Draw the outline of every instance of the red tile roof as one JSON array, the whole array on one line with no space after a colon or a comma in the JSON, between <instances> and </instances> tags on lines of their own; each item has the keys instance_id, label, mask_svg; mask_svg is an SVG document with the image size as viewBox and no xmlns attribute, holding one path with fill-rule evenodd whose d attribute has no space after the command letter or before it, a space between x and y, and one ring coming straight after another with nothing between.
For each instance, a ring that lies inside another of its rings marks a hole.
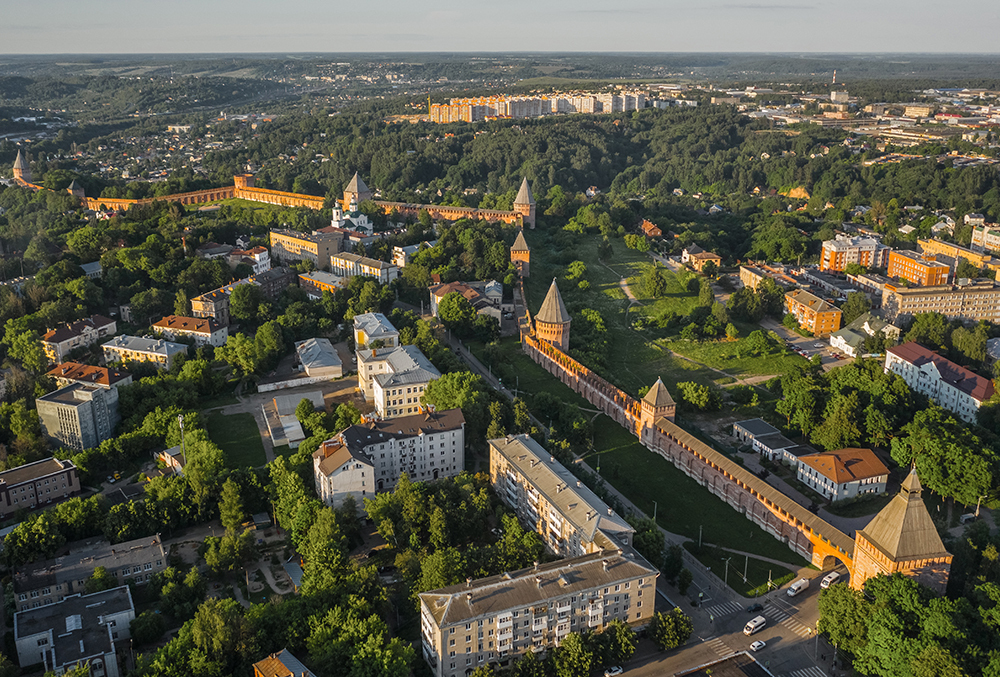
<instances>
[{"instance_id":1,"label":"red tile roof","mask_svg":"<svg viewBox=\"0 0 1000 677\"><path fill-rule=\"evenodd\" d=\"M913 341L887 349L888 352L913 365L919 367L932 361L944 381L981 402L988 400L992 397L995 391L993 381L978 375L926 348Z\"/></svg>"},{"instance_id":2,"label":"red tile roof","mask_svg":"<svg viewBox=\"0 0 1000 677\"><path fill-rule=\"evenodd\" d=\"M201 318L187 317L171 315L163 318L154 324L153 327L176 331L183 331L209 334L218 330L219 326L210 318Z\"/></svg>"},{"instance_id":3,"label":"red tile roof","mask_svg":"<svg viewBox=\"0 0 1000 677\"><path fill-rule=\"evenodd\" d=\"M92 383L107 386L113 385L130 377L129 373L122 370L112 369L73 362L64 362L48 372L47 376L81 382Z\"/></svg>"},{"instance_id":4,"label":"red tile roof","mask_svg":"<svg viewBox=\"0 0 1000 677\"><path fill-rule=\"evenodd\" d=\"M800 456L799 461L814 469L835 483L840 484L887 475L888 469L871 450L860 448L848 448L835 451Z\"/></svg>"},{"instance_id":5,"label":"red tile roof","mask_svg":"<svg viewBox=\"0 0 1000 677\"><path fill-rule=\"evenodd\" d=\"M61 325L55 329L50 330L43 335L41 339L43 343L60 343L76 337L84 333L87 328L96 329L105 326L114 322L114 320L98 315L71 323Z\"/></svg>"}]
</instances>

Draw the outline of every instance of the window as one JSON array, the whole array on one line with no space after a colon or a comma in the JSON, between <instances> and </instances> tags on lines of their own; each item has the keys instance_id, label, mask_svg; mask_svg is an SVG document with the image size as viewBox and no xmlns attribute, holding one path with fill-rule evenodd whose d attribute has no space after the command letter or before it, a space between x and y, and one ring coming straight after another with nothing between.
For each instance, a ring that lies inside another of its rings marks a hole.
<instances>
[{"instance_id":1,"label":"window","mask_svg":"<svg viewBox=\"0 0 1000 677\"><path fill-rule=\"evenodd\" d=\"M37 646L46 646L48 643L48 638L41 638L37 640Z\"/></svg>"}]
</instances>

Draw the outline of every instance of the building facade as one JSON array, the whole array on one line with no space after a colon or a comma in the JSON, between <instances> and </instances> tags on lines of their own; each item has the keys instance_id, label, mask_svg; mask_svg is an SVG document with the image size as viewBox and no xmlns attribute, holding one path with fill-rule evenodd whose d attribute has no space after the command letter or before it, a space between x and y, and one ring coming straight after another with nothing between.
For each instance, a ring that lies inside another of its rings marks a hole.
<instances>
[{"instance_id":1,"label":"building facade","mask_svg":"<svg viewBox=\"0 0 1000 677\"><path fill-rule=\"evenodd\" d=\"M132 383L132 375L122 370L88 365L72 362L65 362L48 371L46 375L54 379L59 388L75 383L99 386L105 388L115 388Z\"/></svg>"},{"instance_id":2,"label":"building facade","mask_svg":"<svg viewBox=\"0 0 1000 677\"><path fill-rule=\"evenodd\" d=\"M799 323L801 327L818 337L826 336L840 329L842 314L841 310L813 294L802 289L796 289L785 293L785 305L787 312L793 315Z\"/></svg>"},{"instance_id":3,"label":"building facade","mask_svg":"<svg viewBox=\"0 0 1000 677\"><path fill-rule=\"evenodd\" d=\"M972 281L932 287L907 287L891 284L885 285L882 297L882 312L886 320L898 325L904 323L918 313L938 312L950 320L960 320L967 323L983 320L995 323L1000 322L1000 284L990 280L976 280Z\"/></svg>"},{"instance_id":4,"label":"building facade","mask_svg":"<svg viewBox=\"0 0 1000 677\"><path fill-rule=\"evenodd\" d=\"M227 326L216 323L212 318L186 317L171 315L163 318L151 326L153 330L168 340L173 341L180 337L189 337L193 339L196 346L210 345L216 347L224 345L229 335Z\"/></svg>"},{"instance_id":5,"label":"building facade","mask_svg":"<svg viewBox=\"0 0 1000 677\"><path fill-rule=\"evenodd\" d=\"M617 515L591 490L574 476L531 437L525 434L490 440L490 479L501 500L513 510L527 527L537 532L551 552L564 557L571 557L630 546L634 530L623 517Z\"/></svg>"},{"instance_id":6,"label":"building facade","mask_svg":"<svg viewBox=\"0 0 1000 677\"><path fill-rule=\"evenodd\" d=\"M392 348L399 346L399 333L383 313L366 313L354 316L354 337L356 349L360 351L371 347ZM371 346L375 341L379 342L377 346Z\"/></svg>"},{"instance_id":7,"label":"building facade","mask_svg":"<svg viewBox=\"0 0 1000 677\"><path fill-rule=\"evenodd\" d=\"M399 270L396 265L356 254L344 252L331 255L328 261L329 269L333 274L346 278L357 276L366 276L375 278L381 284L387 284L399 278Z\"/></svg>"},{"instance_id":8,"label":"building facade","mask_svg":"<svg viewBox=\"0 0 1000 677\"><path fill-rule=\"evenodd\" d=\"M170 369L176 357L187 353L187 345L174 343L160 339L151 339L125 335L115 337L112 341L102 345L105 360L109 363L116 362L148 362L161 369Z\"/></svg>"},{"instance_id":9,"label":"building facade","mask_svg":"<svg viewBox=\"0 0 1000 677\"><path fill-rule=\"evenodd\" d=\"M270 234L271 256L284 262L308 260L312 262L317 269L325 269L329 264L330 256L340 251L342 246L342 236L337 233L305 233L288 229L271 229Z\"/></svg>"},{"instance_id":10,"label":"building facade","mask_svg":"<svg viewBox=\"0 0 1000 677\"><path fill-rule=\"evenodd\" d=\"M852 237L840 235L833 240L823 241L820 263L820 269L841 272L850 264L857 264L867 268L884 268L887 264L888 254L890 249L873 238L867 237Z\"/></svg>"},{"instance_id":11,"label":"building facade","mask_svg":"<svg viewBox=\"0 0 1000 677\"><path fill-rule=\"evenodd\" d=\"M79 451L95 447L112 436L119 421L117 388L108 388L87 384L73 383L36 399L36 407L43 434L56 444Z\"/></svg>"},{"instance_id":12,"label":"building facade","mask_svg":"<svg viewBox=\"0 0 1000 677\"><path fill-rule=\"evenodd\" d=\"M6 518L18 510L25 509L33 509L80 493L80 485L77 469L71 461L51 458L22 465L0 473L0 518Z\"/></svg>"},{"instance_id":13,"label":"building facade","mask_svg":"<svg viewBox=\"0 0 1000 677\"><path fill-rule=\"evenodd\" d=\"M654 611L658 571L641 560L624 557L620 550L611 550L557 561L420 594L422 652L435 677L464 677L477 667L495 665L506 666L527 652L543 652L558 646L569 633L601 632L612 620L622 621L636 628L647 625Z\"/></svg>"},{"instance_id":14,"label":"building facade","mask_svg":"<svg viewBox=\"0 0 1000 677\"><path fill-rule=\"evenodd\" d=\"M887 349L884 371L897 374L914 390L930 397L936 404L954 413L960 418L968 422L975 422L979 407L994 395L994 386L992 380L979 376L913 341Z\"/></svg>"},{"instance_id":15,"label":"building facade","mask_svg":"<svg viewBox=\"0 0 1000 677\"><path fill-rule=\"evenodd\" d=\"M55 363L61 363L67 353L77 348L92 345L105 337L112 336L116 333L116 322L112 319L97 315L79 321L61 325L55 329L47 331L41 338L42 346L48 359Z\"/></svg>"},{"instance_id":16,"label":"building facade","mask_svg":"<svg viewBox=\"0 0 1000 677\"><path fill-rule=\"evenodd\" d=\"M147 537L112 545L104 541L85 544L81 547L71 549L70 553L60 557L26 565L18 569L13 576L13 592L17 610L21 611L59 602L71 595L84 593L86 580L92 576L96 568L102 567L117 580L118 585L139 585L147 583L153 575L165 569L168 564L161 538L159 534Z\"/></svg>"},{"instance_id":17,"label":"building facade","mask_svg":"<svg viewBox=\"0 0 1000 677\"><path fill-rule=\"evenodd\" d=\"M431 412L351 426L321 445L313 455L316 493L327 506L338 508L348 496L352 496L360 510L364 507L363 499L375 493L394 489L401 475L405 472L411 481L431 481L455 476L464 471L464 416L459 408L440 412Z\"/></svg>"},{"instance_id":18,"label":"building facade","mask_svg":"<svg viewBox=\"0 0 1000 677\"><path fill-rule=\"evenodd\" d=\"M520 277L525 278L530 277L530 249L526 242L523 234L523 230L519 230L518 234L510 250L510 257L516 268Z\"/></svg>"},{"instance_id":19,"label":"building facade","mask_svg":"<svg viewBox=\"0 0 1000 677\"><path fill-rule=\"evenodd\" d=\"M88 666L91 677L119 677L119 653L127 654L131 622L135 617L135 610L129 587L122 586L88 595L74 595L54 604L16 613L14 619L14 637L19 663L23 668L40 665L44 671L62 674L81 666Z\"/></svg>"},{"instance_id":20,"label":"building facade","mask_svg":"<svg viewBox=\"0 0 1000 677\"><path fill-rule=\"evenodd\" d=\"M951 267L947 264L937 261L934 254L922 255L915 252L902 250L894 250L889 253L887 272L888 278L901 278L918 285L925 286L934 286L947 284Z\"/></svg>"},{"instance_id":21,"label":"building facade","mask_svg":"<svg viewBox=\"0 0 1000 677\"><path fill-rule=\"evenodd\" d=\"M208 318L214 320L218 325L228 327L230 322L229 307L229 294L220 289L205 293L191 299L191 309L195 318Z\"/></svg>"},{"instance_id":22,"label":"building facade","mask_svg":"<svg viewBox=\"0 0 1000 677\"><path fill-rule=\"evenodd\" d=\"M368 401L373 401L378 415L384 418L391 418L418 413L421 409L421 398L430 382L440 378L440 372L414 344L392 348L380 348L356 352L360 388Z\"/></svg>"},{"instance_id":23,"label":"building facade","mask_svg":"<svg viewBox=\"0 0 1000 677\"><path fill-rule=\"evenodd\" d=\"M870 449L849 448L828 452L798 456L797 479L831 501L835 501L853 498L860 495L885 493L888 476L888 469Z\"/></svg>"},{"instance_id":24,"label":"building facade","mask_svg":"<svg viewBox=\"0 0 1000 677\"><path fill-rule=\"evenodd\" d=\"M958 260L964 260L977 268L995 271L1000 271L1000 261L987 253L976 251L935 238L931 239L917 239L918 246L923 254L937 255L939 261L944 260L951 263L953 273L956 269Z\"/></svg>"},{"instance_id":25,"label":"building facade","mask_svg":"<svg viewBox=\"0 0 1000 677\"><path fill-rule=\"evenodd\" d=\"M299 274L298 279L299 287L304 290L309 298L314 300L318 300L322 298L324 292L336 293L337 290L343 287L346 281L345 279L336 275L322 271L311 271L313 272Z\"/></svg>"}]
</instances>

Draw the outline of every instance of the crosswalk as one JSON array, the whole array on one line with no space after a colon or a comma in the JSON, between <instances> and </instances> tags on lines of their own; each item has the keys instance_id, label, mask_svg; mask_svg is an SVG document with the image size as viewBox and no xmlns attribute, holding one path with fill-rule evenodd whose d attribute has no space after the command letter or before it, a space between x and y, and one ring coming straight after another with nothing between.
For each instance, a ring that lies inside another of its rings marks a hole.
<instances>
[{"instance_id":1,"label":"crosswalk","mask_svg":"<svg viewBox=\"0 0 1000 677\"><path fill-rule=\"evenodd\" d=\"M704 640L704 643L710 647L715 653L721 657L729 656L735 652L719 637L715 637Z\"/></svg>"},{"instance_id":2,"label":"crosswalk","mask_svg":"<svg viewBox=\"0 0 1000 677\"><path fill-rule=\"evenodd\" d=\"M802 637L810 636L812 631L811 627L798 621L790 615L787 611L776 605L770 602L765 605L765 615L770 622L779 624L790 630L795 634Z\"/></svg>"},{"instance_id":3,"label":"crosswalk","mask_svg":"<svg viewBox=\"0 0 1000 677\"><path fill-rule=\"evenodd\" d=\"M789 673L788 677L827 677L827 673L818 666L814 666L809 668L799 670Z\"/></svg>"},{"instance_id":4,"label":"crosswalk","mask_svg":"<svg viewBox=\"0 0 1000 677\"><path fill-rule=\"evenodd\" d=\"M740 611L743 607L737 602L733 601L729 601L709 606L705 610L716 618L728 615Z\"/></svg>"}]
</instances>

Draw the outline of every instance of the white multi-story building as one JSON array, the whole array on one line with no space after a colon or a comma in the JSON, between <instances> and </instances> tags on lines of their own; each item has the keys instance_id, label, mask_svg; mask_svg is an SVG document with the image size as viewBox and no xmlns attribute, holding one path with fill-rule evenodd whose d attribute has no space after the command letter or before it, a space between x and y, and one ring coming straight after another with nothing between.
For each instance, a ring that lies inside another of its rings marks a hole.
<instances>
[{"instance_id":1,"label":"white multi-story building","mask_svg":"<svg viewBox=\"0 0 1000 677\"><path fill-rule=\"evenodd\" d=\"M217 323L211 318L200 318L171 315L164 317L152 325L153 330L168 340L175 341L179 337L192 337L196 346L210 345L217 347L224 345L228 337L228 327Z\"/></svg>"},{"instance_id":2,"label":"white multi-story building","mask_svg":"<svg viewBox=\"0 0 1000 677\"><path fill-rule=\"evenodd\" d=\"M123 335L116 337L109 342L102 345L105 361L108 363L121 362L126 364L130 362L148 362L160 369L170 369L177 355L186 355L188 346L182 344L174 343L159 339Z\"/></svg>"},{"instance_id":3,"label":"white multi-story building","mask_svg":"<svg viewBox=\"0 0 1000 677\"><path fill-rule=\"evenodd\" d=\"M441 376L440 372L415 345L357 351L359 385L367 400L373 402L380 417L389 418L418 413L420 409L420 399L428 384Z\"/></svg>"},{"instance_id":4,"label":"white multi-story building","mask_svg":"<svg viewBox=\"0 0 1000 677\"><path fill-rule=\"evenodd\" d=\"M377 492L393 490L403 472L413 481L430 481L458 475L464 470L464 416L458 408L440 412L432 412L351 426L321 445L313 455L316 492L324 503L335 508L342 505L347 496L353 496L359 508L363 508L363 499Z\"/></svg>"},{"instance_id":5,"label":"white multi-story building","mask_svg":"<svg viewBox=\"0 0 1000 677\"><path fill-rule=\"evenodd\" d=\"M77 348L91 345L103 338L114 335L116 331L116 324L115 320L98 315L78 321L61 325L55 329L50 330L41 337L42 347L50 361L57 363L61 363L67 353Z\"/></svg>"},{"instance_id":6,"label":"white multi-story building","mask_svg":"<svg viewBox=\"0 0 1000 677\"><path fill-rule=\"evenodd\" d=\"M659 572L642 560L623 556L621 550L610 550L557 561L427 592L420 593L422 652L435 677L464 677L478 667L491 664L506 666L528 651L539 652L558 646L569 633L600 632L613 620L620 620L634 627L645 626L653 614L656 594L655 583Z\"/></svg>"},{"instance_id":7,"label":"white multi-story building","mask_svg":"<svg viewBox=\"0 0 1000 677\"><path fill-rule=\"evenodd\" d=\"M994 395L994 386L992 380L979 376L913 341L887 349L884 371L896 373L915 391L925 394L941 407L952 412L965 421L972 422L976 420L979 407Z\"/></svg>"},{"instance_id":8,"label":"white multi-story building","mask_svg":"<svg viewBox=\"0 0 1000 677\"><path fill-rule=\"evenodd\" d=\"M870 493L885 493L888 476L888 469L871 450L860 448L848 448L835 451L798 456L797 479L832 501L843 500Z\"/></svg>"},{"instance_id":9,"label":"white multi-story building","mask_svg":"<svg viewBox=\"0 0 1000 677\"><path fill-rule=\"evenodd\" d=\"M379 347L390 348L399 346L399 333L383 313L365 313L354 317L354 334L356 349L361 350L368 349L375 340L380 342Z\"/></svg>"},{"instance_id":10,"label":"white multi-story building","mask_svg":"<svg viewBox=\"0 0 1000 677\"><path fill-rule=\"evenodd\" d=\"M490 440L490 479L501 500L516 512L522 523L539 533L549 550L563 556L573 556L630 546L634 530L623 517L616 515L610 507L527 434Z\"/></svg>"},{"instance_id":11,"label":"white multi-story building","mask_svg":"<svg viewBox=\"0 0 1000 677\"><path fill-rule=\"evenodd\" d=\"M399 278L399 270L396 265L356 254L344 252L331 255L329 260L330 272L341 277L367 276L375 278L381 284L387 284Z\"/></svg>"}]
</instances>

